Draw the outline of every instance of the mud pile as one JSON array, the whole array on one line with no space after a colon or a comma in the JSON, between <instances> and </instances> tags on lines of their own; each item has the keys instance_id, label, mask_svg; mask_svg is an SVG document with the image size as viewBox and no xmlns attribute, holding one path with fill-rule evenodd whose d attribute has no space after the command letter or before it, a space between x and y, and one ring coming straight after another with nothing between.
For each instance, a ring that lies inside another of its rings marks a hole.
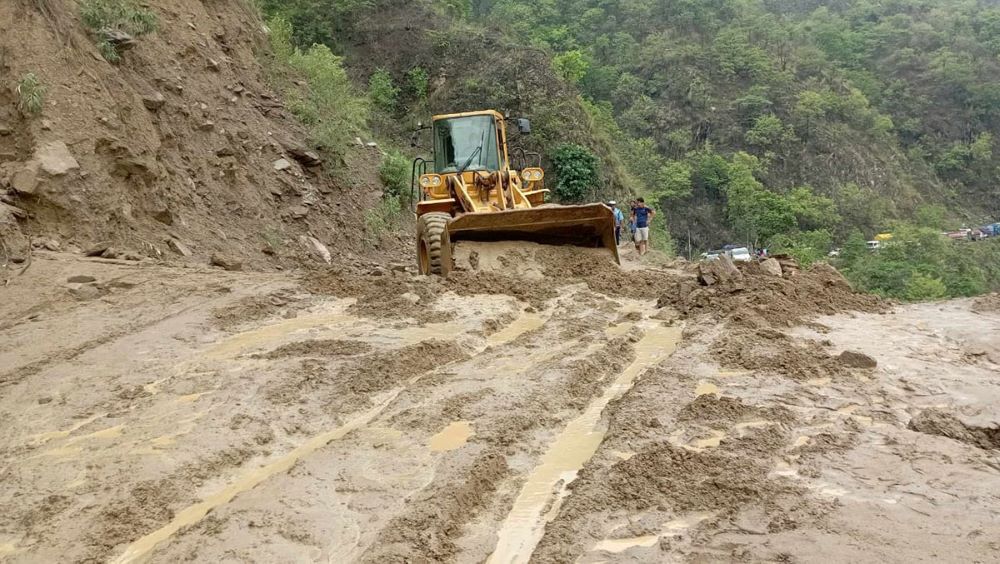
<instances>
[{"instance_id":1,"label":"mud pile","mask_svg":"<svg viewBox=\"0 0 1000 564\"><path fill-rule=\"evenodd\" d=\"M1000 294L996 293L992 293L975 299L971 310L977 313L993 313L1000 312Z\"/></svg>"},{"instance_id":2,"label":"mud pile","mask_svg":"<svg viewBox=\"0 0 1000 564\"><path fill-rule=\"evenodd\" d=\"M876 296L855 292L847 280L833 266L819 262L806 271L792 270L781 277L766 273L757 263L750 263L742 266L736 275L710 286L703 286L694 280L682 280L659 297L658 306L671 307L686 315L709 313L749 326L792 326L816 315L831 315L847 311L876 312L886 311L890 305Z\"/></svg>"}]
</instances>

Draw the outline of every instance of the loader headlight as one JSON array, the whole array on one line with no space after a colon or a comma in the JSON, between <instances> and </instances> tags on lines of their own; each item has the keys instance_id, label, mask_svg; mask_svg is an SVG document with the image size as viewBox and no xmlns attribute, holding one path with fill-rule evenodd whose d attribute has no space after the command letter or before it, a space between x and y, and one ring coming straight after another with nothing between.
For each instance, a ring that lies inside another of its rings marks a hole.
<instances>
[{"instance_id":1,"label":"loader headlight","mask_svg":"<svg viewBox=\"0 0 1000 564\"><path fill-rule=\"evenodd\" d=\"M542 170L538 168L529 168L523 170L521 174L522 178L526 181L532 182L541 180L544 174Z\"/></svg>"},{"instance_id":2,"label":"loader headlight","mask_svg":"<svg viewBox=\"0 0 1000 564\"><path fill-rule=\"evenodd\" d=\"M420 177L420 182L421 186L425 188L430 187L436 187L442 185L442 180L441 176L437 175L425 175Z\"/></svg>"}]
</instances>

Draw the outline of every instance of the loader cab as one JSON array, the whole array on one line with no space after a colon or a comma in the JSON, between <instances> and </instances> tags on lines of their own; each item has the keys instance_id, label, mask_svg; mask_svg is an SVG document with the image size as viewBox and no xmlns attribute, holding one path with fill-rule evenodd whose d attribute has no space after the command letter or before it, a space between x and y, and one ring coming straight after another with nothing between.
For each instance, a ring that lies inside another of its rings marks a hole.
<instances>
[{"instance_id":1,"label":"loader cab","mask_svg":"<svg viewBox=\"0 0 1000 564\"><path fill-rule=\"evenodd\" d=\"M433 125L434 153L434 171L438 174L453 174L459 171L476 171L493 172L501 169L501 164L506 162L506 151L502 150L506 142L502 124L494 112L482 113L460 114L435 117Z\"/></svg>"}]
</instances>

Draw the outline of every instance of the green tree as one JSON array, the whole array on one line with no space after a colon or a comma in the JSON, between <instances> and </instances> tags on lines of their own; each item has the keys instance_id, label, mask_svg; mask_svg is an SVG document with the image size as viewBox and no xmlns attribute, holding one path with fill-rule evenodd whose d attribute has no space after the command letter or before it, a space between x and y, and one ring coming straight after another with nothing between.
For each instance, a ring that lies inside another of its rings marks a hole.
<instances>
[{"instance_id":1,"label":"green tree","mask_svg":"<svg viewBox=\"0 0 1000 564\"><path fill-rule=\"evenodd\" d=\"M397 100L399 93L399 88L395 86L392 76L387 69L379 68L371 75L369 81L369 95L371 100L375 107L387 112L393 112L396 108Z\"/></svg>"},{"instance_id":2,"label":"green tree","mask_svg":"<svg viewBox=\"0 0 1000 564\"><path fill-rule=\"evenodd\" d=\"M572 50L557 55L552 59L552 63L558 75L568 83L576 85L586 76L590 66L587 60L582 52L578 50Z\"/></svg>"},{"instance_id":3,"label":"green tree","mask_svg":"<svg viewBox=\"0 0 1000 564\"><path fill-rule=\"evenodd\" d=\"M554 193L560 200L570 202L578 202L583 200L596 188L598 179L598 161L595 155L586 148L576 144L563 144L557 148L552 156L552 160L557 178L557 182Z\"/></svg>"},{"instance_id":4,"label":"green tree","mask_svg":"<svg viewBox=\"0 0 1000 564\"><path fill-rule=\"evenodd\" d=\"M690 196L692 188L692 179L693 169L688 163L681 161L669 161L659 169L656 189L657 199L664 198L676 199L683 198Z\"/></svg>"}]
</instances>

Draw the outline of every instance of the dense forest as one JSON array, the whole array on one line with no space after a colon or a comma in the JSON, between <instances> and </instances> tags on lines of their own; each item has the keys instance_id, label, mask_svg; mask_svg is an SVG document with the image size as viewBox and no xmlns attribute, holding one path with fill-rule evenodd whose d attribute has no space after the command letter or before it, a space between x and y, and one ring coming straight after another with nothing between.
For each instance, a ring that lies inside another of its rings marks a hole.
<instances>
[{"instance_id":1,"label":"dense forest","mask_svg":"<svg viewBox=\"0 0 1000 564\"><path fill-rule=\"evenodd\" d=\"M395 156L397 184L401 184L410 128L433 113L493 107L533 117L537 133L524 143L547 154L554 193L565 201L644 196L662 210L659 241L686 255L734 241L788 251L807 257L824 256L830 248L886 231L920 228L938 230L995 221L1000 214L1000 170L995 154L1000 127L1000 3L993 0L539 0L260 0L266 16L288 25L288 45L305 50L318 43L343 60L346 73L367 102L366 128L406 152Z\"/></svg>"}]
</instances>

